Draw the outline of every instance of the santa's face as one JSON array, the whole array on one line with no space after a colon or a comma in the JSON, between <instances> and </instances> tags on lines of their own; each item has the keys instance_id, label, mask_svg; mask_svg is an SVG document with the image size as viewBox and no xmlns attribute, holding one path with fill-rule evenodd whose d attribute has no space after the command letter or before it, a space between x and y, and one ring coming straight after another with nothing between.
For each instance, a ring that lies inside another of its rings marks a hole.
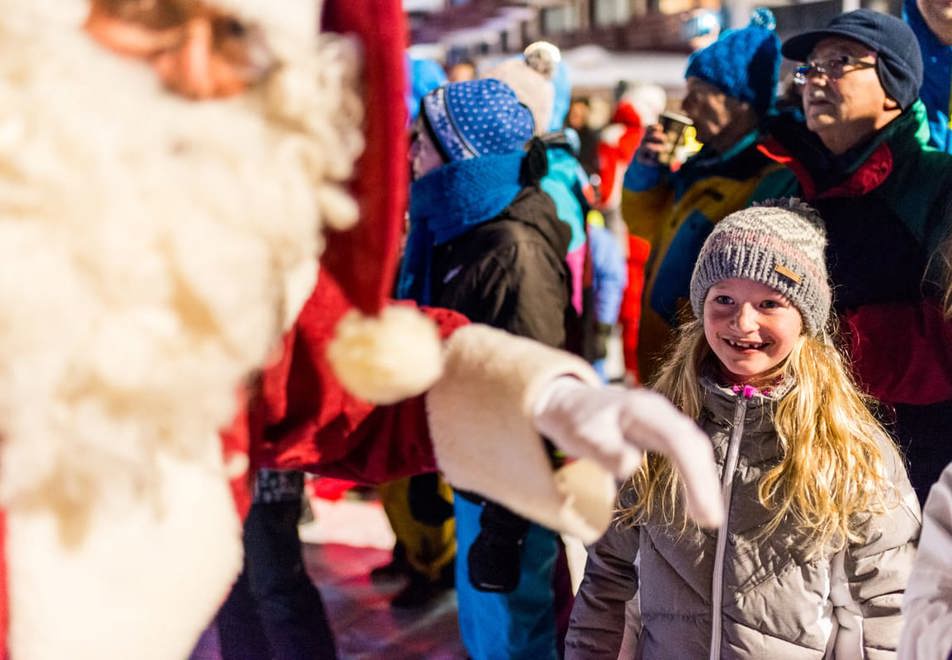
<instances>
[{"instance_id":1,"label":"santa's face","mask_svg":"<svg viewBox=\"0 0 952 660\"><path fill-rule=\"evenodd\" d=\"M263 80L275 62L262 30L239 17L202 2L177 0L93 0L85 27L90 34L102 44L118 52L147 60L168 88L189 97L198 99L227 96L243 92L248 87Z\"/></svg>"},{"instance_id":2,"label":"santa's face","mask_svg":"<svg viewBox=\"0 0 952 660\"><path fill-rule=\"evenodd\" d=\"M285 0L275 3L240 0L191 1L39 0L21 6L14 0L0 0L0 253L0 263L16 276L0 278L0 308L18 310L0 324L0 401L6 410L0 423L0 499L29 498L55 479L79 506L106 490L95 466L123 462L127 481L109 481L117 489L147 489L158 450L194 456L235 413L235 389L267 356L312 289L324 227L343 227L357 219L356 203L345 188L363 144L357 49L344 38L318 34L312 0Z\"/></svg>"},{"instance_id":3,"label":"santa's face","mask_svg":"<svg viewBox=\"0 0 952 660\"><path fill-rule=\"evenodd\" d=\"M15 657L75 657L79 638L86 657L137 657L148 638L153 657L185 657L240 569L240 528L226 484L248 469L240 449L223 456L217 433L235 417L240 386L264 361L312 289L323 228L355 221L356 204L345 188L363 144L357 49L344 38L318 34L315 0L128 0L0 0L0 309L8 310L0 322L0 504L4 507L10 602L11 655ZM173 606L138 617L142 602L157 604L171 584L182 585ZM130 556L151 566L146 576L116 558ZM38 634L47 618L68 622L52 635ZM133 612L118 626L103 611Z\"/></svg>"}]
</instances>

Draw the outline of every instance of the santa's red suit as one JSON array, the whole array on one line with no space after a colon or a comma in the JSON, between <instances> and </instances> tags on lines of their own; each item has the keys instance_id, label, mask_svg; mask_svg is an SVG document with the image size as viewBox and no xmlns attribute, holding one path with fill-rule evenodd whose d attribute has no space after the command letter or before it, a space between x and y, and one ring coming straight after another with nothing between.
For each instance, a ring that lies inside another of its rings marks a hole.
<instances>
[{"instance_id":1,"label":"santa's red suit","mask_svg":"<svg viewBox=\"0 0 952 660\"><path fill-rule=\"evenodd\" d=\"M0 0L0 310L0 500L4 509L0 643L14 659L184 658L223 600L241 565L240 516L247 506L249 470L259 466L297 468L370 482L440 467L453 484L488 496L541 523L592 541L610 521L615 474L633 468L639 455L631 443L636 431L660 449L677 442L702 458L699 479L687 477L689 502L700 502L701 487L717 492L709 447L656 399L631 410L615 395L607 445L603 427L570 418L573 398L590 394L573 386L559 397L546 396L559 375L594 384L597 376L578 359L441 312L386 307L405 204L406 180L402 9L399 0L328 0L321 18L312 0L214 0L192 2L119 0ZM594 455L554 474L538 432L539 402L550 398L556 436L577 455ZM657 411L658 424L647 423L646 410Z\"/></svg>"}]
</instances>

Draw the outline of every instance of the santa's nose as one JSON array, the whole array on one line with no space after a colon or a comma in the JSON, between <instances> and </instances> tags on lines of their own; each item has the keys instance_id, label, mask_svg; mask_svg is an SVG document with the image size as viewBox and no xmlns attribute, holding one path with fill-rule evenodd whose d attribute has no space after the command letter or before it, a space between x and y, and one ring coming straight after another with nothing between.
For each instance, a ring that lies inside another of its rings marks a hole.
<instances>
[{"instance_id":1,"label":"santa's nose","mask_svg":"<svg viewBox=\"0 0 952 660\"><path fill-rule=\"evenodd\" d=\"M182 39L178 45L162 52L154 57L153 64L162 82L171 90L191 98L204 99L230 96L241 92L245 89L246 81L242 71L215 51L214 27L211 19L207 17L193 17L183 27Z\"/></svg>"}]
</instances>

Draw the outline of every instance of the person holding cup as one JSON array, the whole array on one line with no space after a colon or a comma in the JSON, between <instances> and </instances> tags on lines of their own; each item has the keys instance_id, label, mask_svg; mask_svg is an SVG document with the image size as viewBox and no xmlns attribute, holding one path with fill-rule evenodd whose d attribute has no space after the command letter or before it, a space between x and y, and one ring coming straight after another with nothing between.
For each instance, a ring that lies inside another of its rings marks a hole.
<instances>
[{"instance_id":1,"label":"person holding cup","mask_svg":"<svg viewBox=\"0 0 952 660\"><path fill-rule=\"evenodd\" d=\"M648 383L663 360L681 316L686 312L690 278L699 250L716 222L728 214L743 207L764 175L778 167L757 150L764 118L772 111L779 76L780 42L774 32L774 19L768 9L758 9L747 27L725 32L715 43L691 55L686 72L687 94L682 103L682 115L664 113L658 123L649 127L626 174L622 196L622 213L631 233L651 246L645 269L643 297L637 348L639 378ZM690 121L704 147L673 172L670 164L678 144L676 138Z\"/></svg>"}]
</instances>

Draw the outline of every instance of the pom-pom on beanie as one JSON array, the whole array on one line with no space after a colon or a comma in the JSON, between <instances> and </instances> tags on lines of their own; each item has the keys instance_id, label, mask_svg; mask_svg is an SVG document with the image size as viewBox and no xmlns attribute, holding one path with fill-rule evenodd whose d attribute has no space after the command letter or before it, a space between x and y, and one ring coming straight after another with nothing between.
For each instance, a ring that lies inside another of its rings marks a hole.
<instances>
[{"instance_id":1,"label":"pom-pom on beanie","mask_svg":"<svg viewBox=\"0 0 952 660\"><path fill-rule=\"evenodd\" d=\"M562 58L560 49L552 43L544 41L536 41L527 46L523 53L524 60L528 66L550 80L554 78Z\"/></svg>"},{"instance_id":2,"label":"pom-pom on beanie","mask_svg":"<svg viewBox=\"0 0 952 660\"><path fill-rule=\"evenodd\" d=\"M729 96L750 103L757 115L763 118L772 107L779 79L780 55L780 42L774 31L775 21L772 13L763 7L754 12L750 24L745 28L725 31L715 43L691 54L685 74L685 78L696 77L716 87Z\"/></svg>"},{"instance_id":3,"label":"pom-pom on beanie","mask_svg":"<svg viewBox=\"0 0 952 660\"><path fill-rule=\"evenodd\" d=\"M808 334L818 335L826 325L831 305L831 293L825 261L826 234L822 219L813 208L794 198L767 201L760 205L732 213L718 223L703 245L691 279L690 300L696 318L703 318L703 305L709 289L719 281L736 278L753 280L779 291L799 310Z\"/></svg>"}]
</instances>

